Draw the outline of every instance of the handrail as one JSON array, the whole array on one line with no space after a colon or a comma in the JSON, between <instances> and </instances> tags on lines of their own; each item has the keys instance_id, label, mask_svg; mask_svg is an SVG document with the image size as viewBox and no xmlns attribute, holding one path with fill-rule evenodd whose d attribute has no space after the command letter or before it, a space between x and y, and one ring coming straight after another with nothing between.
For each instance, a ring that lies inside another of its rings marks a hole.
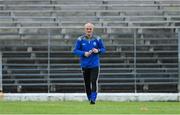
<instances>
[{"instance_id":1,"label":"handrail","mask_svg":"<svg viewBox=\"0 0 180 115\"><path fill-rule=\"evenodd\" d=\"M155 9L149 10L150 9L146 10L148 9L144 10L146 9L142 10L133 10L129 9L123 10L83 10L77 9L79 10L75 9L71 9L73 10L1 10L0 13L13 13L11 12L16 13L51 13L56 12L56 13L60 12L58 13L65 12L87 12L85 13L91 12L93 13L94 12L98 13L103 12L160 12L158 13L167 12L180 12L179 9L171 9L167 10L167 9L162 10L164 9L156 10L158 9L154 10Z\"/></svg>"},{"instance_id":2,"label":"handrail","mask_svg":"<svg viewBox=\"0 0 180 115\"><path fill-rule=\"evenodd\" d=\"M38 4L40 5L36 4L15 4L17 5L13 4L8 4L0 5L0 7L15 7L16 5L16 8L21 7L31 7L35 6L40 7L52 7L52 8L56 7L54 8L59 7L63 7L67 6L71 7L75 6L73 7L82 7L82 6L86 7L90 6L91 7L107 7L105 6L110 7L118 6L121 7L149 7L147 6L151 7L155 7L159 6L168 7L168 6L175 7L180 6L180 1L179 4L175 3L174 4L170 3L162 3L158 4L150 3L152 4L148 3L134 4L131 3L131 4L124 3L126 4L116 4L118 3L114 4L116 3L112 4L94 4L96 3L92 4Z\"/></svg>"},{"instance_id":3,"label":"handrail","mask_svg":"<svg viewBox=\"0 0 180 115\"><path fill-rule=\"evenodd\" d=\"M96 26L95 28L100 29L124 29L122 28L127 29L136 29L140 28L141 29L146 29L144 28L149 29L147 28L152 29L158 29L162 28L167 29L180 28L180 26L102 26L104 27L100 26ZM38 26L24 27L19 26L15 27L9 27L3 26L1 27L0 28L1 29L82 29L85 27L83 26L40 26L36 27Z\"/></svg>"},{"instance_id":4,"label":"handrail","mask_svg":"<svg viewBox=\"0 0 180 115\"><path fill-rule=\"evenodd\" d=\"M150 1L148 2L155 2L153 1L158 2L163 2L164 1L164 2L168 1L172 1L175 2L175 1L179 2L179 0L98 0L99 1L95 0L86 0L87 3L88 1L91 2L104 2L102 1L106 2L110 1L108 2L118 2L118 1L122 2L120 1L125 2L123 1L132 2L138 2L142 1L146 2ZM55 2L59 0L0 0L0 1L4 2L5 1L18 1L27 2L40 1L51 2L49 1ZM70 2L74 1L76 2L80 1L78 2L82 2L85 0L75 0L77 1L74 0L67 0L69 1L65 0L64 1L72 3Z\"/></svg>"}]
</instances>

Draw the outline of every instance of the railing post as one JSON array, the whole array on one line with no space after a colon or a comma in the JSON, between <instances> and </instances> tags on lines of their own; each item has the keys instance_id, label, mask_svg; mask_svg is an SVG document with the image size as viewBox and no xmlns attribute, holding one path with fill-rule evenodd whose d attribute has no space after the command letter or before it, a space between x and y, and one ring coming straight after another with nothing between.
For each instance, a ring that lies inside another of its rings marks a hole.
<instances>
[{"instance_id":1,"label":"railing post","mask_svg":"<svg viewBox=\"0 0 180 115\"><path fill-rule=\"evenodd\" d=\"M1 93L3 88L2 87L2 54L0 50L0 91Z\"/></svg>"},{"instance_id":2,"label":"railing post","mask_svg":"<svg viewBox=\"0 0 180 115\"><path fill-rule=\"evenodd\" d=\"M51 46L51 33L49 29L48 31L48 76L47 81L48 85L47 83L48 87L48 93L50 93L50 52L51 48L50 50Z\"/></svg>"},{"instance_id":3,"label":"railing post","mask_svg":"<svg viewBox=\"0 0 180 115\"><path fill-rule=\"evenodd\" d=\"M133 38L134 40L134 49L133 47L134 51L133 50L134 54L134 73L133 71L134 75L134 85L135 91L133 92L137 93L137 80L136 76L137 78L136 67L136 47L137 43L136 42L137 36L137 32L138 28L137 28L133 30L134 32Z\"/></svg>"},{"instance_id":4,"label":"railing post","mask_svg":"<svg viewBox=\"0 0 180 115\"><path fill-rule=\"evenodd\" d=\"M178 30L178 37L177 35L178 39L178 91L180 94L180 27Z\"/></svg>"}]
</instances>

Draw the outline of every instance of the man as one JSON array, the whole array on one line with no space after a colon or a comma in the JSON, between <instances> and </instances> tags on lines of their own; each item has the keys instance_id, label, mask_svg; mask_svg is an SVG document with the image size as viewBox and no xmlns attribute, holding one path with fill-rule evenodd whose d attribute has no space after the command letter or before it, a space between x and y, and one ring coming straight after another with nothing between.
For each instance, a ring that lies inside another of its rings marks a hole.
<instances>
[{"instance_id":1,"label":"man","mask_svg":"<svg viewBox=\"0 0 180 115\"><path fill-rule=\"evenodd\" d=\"M90 102L90 104L95 104L97 95L97 82L99 74L100 64L99 58L99 54L105 53L105 48L103 44L102 40L100 37L93 34L94 26L92 23L86 23L84 27L85 27L85 34L84 34L77 39L76 44L74 50L74 54L80 56L80 61L83 74L85 85L85 86L87 97Z\"/></svg>"}]
</instances>

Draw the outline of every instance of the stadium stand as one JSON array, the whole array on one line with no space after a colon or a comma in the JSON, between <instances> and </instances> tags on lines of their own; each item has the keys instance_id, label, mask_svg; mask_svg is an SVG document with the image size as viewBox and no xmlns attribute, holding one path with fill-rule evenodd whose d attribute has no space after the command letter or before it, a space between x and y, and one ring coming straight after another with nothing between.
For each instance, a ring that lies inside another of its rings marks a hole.
<instances>
[{"instance_id":1,"label":"stadium stand","mask_svg":"<svg viewBox=\"0 0 180 115\"><path fill-rule=\"evenodd\" d=\"M24 93L33 92L84 92L84 85L78 58L72 54L72 51L76 38L83 33L83 25L87 22L91 22L95 24L95 32L102 37L105 43L107 51L106 54L101 56L101 73L99 79L99 92L178 92L178 83L179 79L178 68L178 39L177 35L180 24L180 0L0 0L0 50L2 57L2 76L1 84L4 92L26 92Z\"/></svg>"}]
</instances>

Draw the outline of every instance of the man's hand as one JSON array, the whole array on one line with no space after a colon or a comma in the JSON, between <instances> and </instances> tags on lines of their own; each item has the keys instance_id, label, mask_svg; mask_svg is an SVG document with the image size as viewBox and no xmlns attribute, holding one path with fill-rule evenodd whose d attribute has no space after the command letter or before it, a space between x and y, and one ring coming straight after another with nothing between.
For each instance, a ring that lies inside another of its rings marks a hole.
<instances>
[{"instance_id":1,"label":"man's hand","mask_svg":"<svg viewBox=\"0 0 180 115\"><path fill-rule=\"evenodd\" d=\"M85 52L84 56L85 55L87 57L89 57L90 56L92 52L88 51L90 52Z\"/></svg>"},{"instance_id":2,"label":"man's hand","mask_svg":"<svg viewBox=\"0 0 180 115\"><path fill-rule=\"evenodd\" d=\"M84 52L86 53L84 54L87 58L88 57L93 53L98 53L100 51L98 49L94 48L88 52Z\"/></svg>"},{"instance_id":3,"label":"man's hand","mask_svg":"<svg viewBox=\"0 0 180 115\"><path fill-rule=\"evenodd\" d=\"M95 48L94 49L93 47L92 52L97 53L99 52L99 50Z\"/></svg>"}]
</instances>

